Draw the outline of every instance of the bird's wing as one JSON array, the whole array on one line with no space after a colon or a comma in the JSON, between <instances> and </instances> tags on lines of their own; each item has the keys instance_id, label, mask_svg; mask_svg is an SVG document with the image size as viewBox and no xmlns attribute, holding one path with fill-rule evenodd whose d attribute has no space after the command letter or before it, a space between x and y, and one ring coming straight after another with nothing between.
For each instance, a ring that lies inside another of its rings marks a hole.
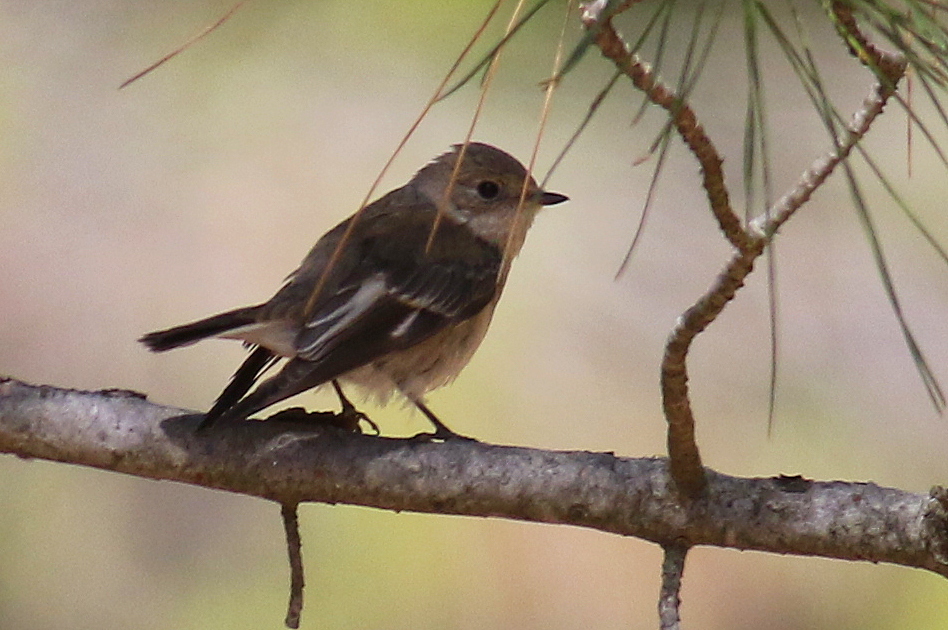
<instances>
[{"instance_id":1,"label":"bird's wing","mask_svg":"<svg viewBox=\"0 0 948 630\"><path fill-rule=\"evenodd\" d=\"M350 246L360 250L359 261L342 281L332 282L336 290L317 302L316 308L306 319L296 338L297 358L316 363L339 364L331 378L388 353L415 345L448 326L458 323L480 312L494 298L502 255L498 248L477 238L463 226L446 221L442 222L431 247L427 248L431 219L420 214L409 222L378 216Z\"/></svg>"},{"instance_id":2,"label":"bird's wing","mask_svg":"<svg viewBox=\"0 0 948 630\"><path fill-rule=\"evenodd\" d=\"M429 238L436 210L413 191L403 187L367 207L344 241L351 219L339 224L319 241L287 283L269 302L261 306L261 320L287 322L295 328L294 357L279 373L233 404L231 396L215 407L222 416L242 419L276 402L319 385L395 351L410 348L446 328L476 315L495 298L502 259L500 248L476 237L466 226L444 219L429 246ZM254 362L245 372L256 378L261 372ZM241 393L253 379L238 378Z\"/></svg>"}]
</instances>

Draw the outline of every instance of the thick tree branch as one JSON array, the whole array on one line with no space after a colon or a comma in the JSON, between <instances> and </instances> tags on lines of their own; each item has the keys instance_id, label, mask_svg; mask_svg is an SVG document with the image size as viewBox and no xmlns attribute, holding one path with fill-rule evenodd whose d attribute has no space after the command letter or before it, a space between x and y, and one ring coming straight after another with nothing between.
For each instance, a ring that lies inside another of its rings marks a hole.
<instances>
[{"instance_id":1,"label":"thick tree branch","mask_svg":"<svg viewBox=\"0 0 948 630\"><path fill-rule=\"evenodd\" d=\"M948 575L948 500L940 488L928 496L864 483L814 482L799 478L741 479L706 470L709 487L701 499L681 506L663 458L625 459L609 453L557 452L456 440L440 443L363 436L331 427L276 421L227 424L202 436L194 433L199 417L178 409L156 405L135 394L121 391L83 392L31 385L0 379L0 452L91 466L151 478L178 481L261 497L286 505L307 501L354 504L394 510L493 517L580 526L644 539L664 545L703 545L900 564Z\"/></svg>"}]
</instances>

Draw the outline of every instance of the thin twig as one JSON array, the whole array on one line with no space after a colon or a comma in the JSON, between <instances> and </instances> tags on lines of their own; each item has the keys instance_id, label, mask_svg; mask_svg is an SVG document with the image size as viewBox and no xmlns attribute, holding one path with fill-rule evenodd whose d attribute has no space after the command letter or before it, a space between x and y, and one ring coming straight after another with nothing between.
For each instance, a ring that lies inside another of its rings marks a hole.
<instances>
[{"instance_id":1,"label":"thin twig","mask_svg":"<svg viewBox=\"0 0 948 630\"><path fill-rule=\"evenodd\" d=\"M301 550L301 540L299 531L298 512L298 503L281 504L281 512L286 538L290 570L290 594L287 613L284 624L289 628L295 629L299 627L301 612L303 608L304 571Z\"/></svg>"},{"instance_id":2,"label":"thin twig","mask_svg":"<svg viewBox=\"0 0 948 630\"><path fill-rule=\"evenodd\" d=\"M778 230L829 176L848 155L856 144L868 131L876 117L881 113L893 89L878 81L861 108L855 113L839 146L813 163L800 179L794 189L783 196L768 213L758 218L751 226L757 233L751 250L736 252L715 283L704 296L683 314L667 343L662 365L662 389L664 410L669 424L668 442L671 473L688 496L695 497L704 487L703 474L698 473L701 462L697 446L694 442L694 420L688 395L686 359L692 340L711 323L735 295L752 269L756 258L763 252ZM891 84L896 84L901 77L891 76Z\"/></svg>"},{"instance_id":3,"label":"thin twig","mask_svg":"<svg viewBox=\"0 0 948 630\"><path fill-rule=\"evenodd\" d=\"M426 242L425 253L429 253L447 208L450 206L452 193L469 145L472 139L477 124L480 119L486 99L500 63L503 46L499 46L494 53L488 66L481 84L479 98L471 117L471 121L464 139L460 146L449 180L441 199ZM508 22L505 33L505 39L512 33L524 4L525 0L519 0ZM436 103L445 86L442 86L432 103Z\"/></svg>"},{"instance_id":4,"label":"thin twig","mask_svg":"<svg viewBox=\"0 0 948 630\"><path fill-rule=\"evenodd\" d=\"M663 546L664 556L662 566L662 578L658 604L659 621L661 630L680 630L680 606L681 602L680 593L686 557L689 547L684 545L673 544Z\"/></svg>"},{"instance_id":5,"label":"thin twig","mask_svg":"<svg viewBox=\"0 0 948 630\"><path fill-rule=\"evenodd\" d=\"M699 123L691 107L679 96L655 78L648 66L632 53L611 24L610 17L592 12L588 5L584 17L585 27L597 29L596 43L603 55L614 63L650 101L668 111L680 136L699 162L710 207L724 235L743 257L752 249L753 241L745 231L739 218L731 207L722 169L722 159ZM671 473L684 497L697 497L707 486L695 435L694 419L688 396L685 360L691 340L716 316L720 309L707 318L695 306L683 317L668 343L662 368L662 384L664 411L668 425L668 445ZM744 282L742 276L735 282L730 282L733 292ZM733 295L724 299L712 297L711 301L724 305Z\"/></svg>"},{"instance_id":6,"label":"thin twig","mask_svg":"<svg viewBox=\"0 0 948 630\"><path fill-rule=\"evenodd\" d=\"M900 64L889 65L893 74L888 76L885 81L876 82L863 102L862 106L854 113L843 137L837 143L837 147L815 161L802 175L795 186L776 202L768 214L760 217L751 224L751 229L768 242L772 239L781 226L801 207L832 173L839 164L848 157L852 150L866 134L894 92L895 87L904 75L907 63L903 60Z\"/></svg>"},{"instance_id":7,"label":"thin twig","mask_svg":"<svg viewBox=\"0 0 948 630\"><path fill-rule=\"evenodd\" d=\"M242 0L238 2L213 24L207 27L179 47L134 75L122 83L119 87L120 90L143 77L156 69L179 54L183 52L202 39L221 26L240 8L244 5L247 0Z\"/></svg>"},{"instance_id":8,"label":"thin twig","mask_svg":"<svg viewBox=\"0 0 948 630\"><path fill-rule=\"evenodd\" d=\"M835 0L831 3L830 9L838 32L848 46L851 53L855 56L865 65L875 72L880 79L890 79L895 76L901 76L904 72L905 60L900 55L885 51L872 43L859 28L850 5L839 1Z\"/></svg>"},{"instance_id":9,"label":"thin twig","mask_svg":"<svg viewBox=\"0 0 948 630\"><path fill-rule=\"evenodd\" d=\"M723 162L714 145L698 121L693 109L671 89L656 79L648 65L642 62L637 55L631 53L608 19L601 22L593 22L588 11L584 15L587 28L597 28L596 44L604 56L612 61L652 103L661 107L668 112L679 135L699 162L702 175L702 183L708 197L710 207L724 235L736 249L743 250L750 246L750 240L743 227L739 218L731 206L721 166Z\"/></svg>"},{"instance_id":10,"label":"thin twig","mask_svg":"<svg viewBox=\"0 0 948 630\"><path fill-rule=\"evenodd\" d=\"M554 57L551 78L545 82L545 93L540 115L535 142L527 166L527 175L532 176L535 168L541 142L543 138L551 109L553 96L560 83L560 71L562 64L566 35L573 9L574 0L568 0L565 7L565 11ZM526 205L526 200L530 185L530 179L525 177L520 193L514 219L514 225L518 225L524 221L524 212ZM513 257L514 239L519 230L513 228L509 233L506 241L503 255L505 260L509 260Z\"/></svg>"},{"instance_id":11,"label":"thin twig","mask_svg":"<svg viewBox=\"0 0 948 630\"><path fill-rule=\"evenodd\" d=\"M737 252L711 288L691 307L681 316L666 345L661 367L661 385L664 411L668 425L668 446L671 474L685 496L695 498L703 492L707 483L695 437L695 424L688 391L686 358L692 341L714 320L742 286L748 274L752 271L754 262L764 248L764 241L758 241L755 249L744 252Z\"/></svg>"},{"instance_id":12,"label":"thin twig","mask_svg":"<svg viewBox=\"0 0 948 630\"><path fill-rule=\"evenodd\" d=\"M647 65L631 53L613 27L608 16L602 17L600 5L591 5L583 15L587 28L597 28L596 45L652 102L669 111L680 135L701 165L703 182L711 208L723 232L737 251L708 292L683 314L667 342L662 364L662 384L663 406L668 426L668 445L671 476L686 497L697 498L705 489L707 483L695 437L695 424L688 393L686 359L692 340L715 319L744 283L756 260L764 251L778 230L849 154L858 141L865 135L904 75L906 63L900 56L883 52L869 44L858 32L848 41L864 62L873 66L878 78L876 85L831 152L818 160L804 173L796 187L781 198L770 212L760 217L745 230L730 205L721 167L722 161L687 103L655 79ZM856 29L851 14L840 10L836 15L842 29Z\"/></svg>"}]
</instances>

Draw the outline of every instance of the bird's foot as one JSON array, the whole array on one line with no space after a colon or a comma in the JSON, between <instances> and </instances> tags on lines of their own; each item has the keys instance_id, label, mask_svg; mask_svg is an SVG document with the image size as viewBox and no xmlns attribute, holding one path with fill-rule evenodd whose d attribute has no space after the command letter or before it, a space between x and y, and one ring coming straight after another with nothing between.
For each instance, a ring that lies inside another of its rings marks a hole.
<instances>
[{"instance_id":1,"label":"bird's foot","mask_svg":"<svg viewBox=\"0 0 948 630\"><path fill-rule=\"evenodd\" d=\"M335 422L344 428L354 432L362 432L360 422L365 422L374 431L374 435L379 436L381 433L377 424L364 413L360 411L350 404L348 405L343 405L343 409L339 413L334 414Z\"/></svg>"},{"instance_id":2,"label":"bird's foot","mask_svg":"<svg viewBox=\"0 0 948 630\"><path fill-rule=\"evenodd\" d=\"M477 441L476 439L459 434L453 431L446 426L420 399L412 398L411 400L416 406L427 418L431 422L436 431L429 433L420 433L409 439L420 441L439 441L456 440Z\"/></svg>"},{"instance_id":3,"label":"bird's foot","mask_svg":"<svg viewBox=\"0 0 948 630\"><path fill-rule=\"evenodd\" d=\"M459 434L448 429L445 425L441 424L440 426L436 426L436 430L432 432L421 432L407 439L414 441L424 441L422 442L457 440L476 442L479 441L475 438Z\"/></svg>"},{"instance_id":4,"label":"bird's foot","mask_svg":"<svg viewBox=\"0 0 948 630\"><path fill-rule=\"evenodd\" d=\"M357 431L361 432L360 422L364 421L374 430L376 436L382 435L378 425L373 421L364 413L358 410L355 406L345 395L338 380L333 379L331 383L339 398L342 409L336 416L338 420L353 431Z\"/></svg>"}]
</instances>

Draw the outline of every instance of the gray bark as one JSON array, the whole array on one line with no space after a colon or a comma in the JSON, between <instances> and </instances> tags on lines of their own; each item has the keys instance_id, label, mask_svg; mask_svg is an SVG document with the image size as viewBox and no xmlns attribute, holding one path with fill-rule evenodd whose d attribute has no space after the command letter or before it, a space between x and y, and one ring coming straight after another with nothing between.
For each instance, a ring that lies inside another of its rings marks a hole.
<instances>
[{"instance_id":1,"label":"gray bark","mask_svg":"<svg viewBox=\"0 0 948 630\"><path fill-rule=\"evenodd\" d=\"M586 527L678 547L701 545L898 564L923 568L948 577L948 497L940 487L925 495L864 483L807 480L799 477L737 478L707 469L708 489L698 500L683 500L675 490L664 458L623 458L610 453L548 451L459 440L440 443L359 435L326 425L281 421L228 423L203 435L193 431L201 417L193 412L154 404L141 395L124 391L73 391L3 379L0 383L0 452L90 466L150 478L182 482L261 497L286 505L307 501L361 505L393 510L494 517Z\"/></svg>"}]
</instances>

